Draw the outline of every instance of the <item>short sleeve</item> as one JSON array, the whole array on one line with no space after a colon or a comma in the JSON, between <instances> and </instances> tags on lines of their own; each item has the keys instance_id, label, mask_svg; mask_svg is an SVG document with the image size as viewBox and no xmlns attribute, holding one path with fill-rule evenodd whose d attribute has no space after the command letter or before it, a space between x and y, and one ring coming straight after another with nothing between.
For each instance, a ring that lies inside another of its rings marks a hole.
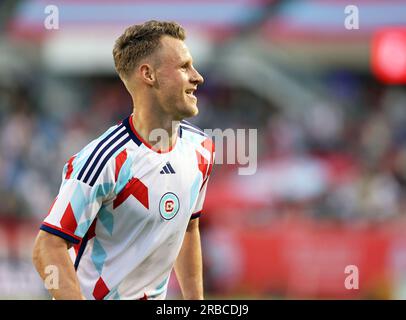
<instances>
[{"instance_id":1,"label":"short sleeve","mask_svg":"<svg viewBox=\"0 0 406 320\"><path fill-rule=\"evenodd\" d=\"M207 187L209 179L210 178L208 178L203 185L199 193L196 203L195 207L192 214L191 219L199 218L201 215L206 194Z\"/></svg>"},{"instance_id":2,"label":"short sleeve","mask_svg":"<svg viewBox=\"0 0 406 320\"><path fill-rule=\"evenodd\" d=\"M210 176L213 168L214 162L215 153L214 148L214 144L212 140L211 139L207 139L202 145L203 145L203 147L210 151L210 159L208 163L207 167L203 176L203 181L197 199L193 212L191 216L191 219L199 218L201 216L205 199L209 180L210 180Z\"/></svg>"},{"instance_id":3,"label":"short sleeve","mask_svg":"<svg viewBox=\"0 0 406 320\"><path fill-rule=\"evenodd\" d=\"M49 213L41 225L40 229L61 237L70 242L75 244L79 243L88 230L100 209L104 200L110 191L109 188L104 188L107 184L99 184L93 187L75 179L69 179L64 181L60 189L59 193L51 207Z\"/></svg>"},{"instance_id":4,"label":"short sleeve","mask_svg":"<svg viewBox=\"0 0 406 320\"><path fill-rule=\"evenodd\" d=\"M40 229L58 236L74 244L79 243L89 229L92 223L95 219L102 205L114 197L115 176L114 171L114 161L106 161L104 162L97 157L97 143L91 143L78 154L72 157L65 165L62 172L62 182L57 196L41 226Z\"/></svg>"},{"instance_id":5,"label":"short sleeve","mask_svg":"<svg viewBox=\"0 0 406 320\"><path fill-rule=\"evenodd\" d=\"M75 244L79 243L88 231L104 203L111 201L115 197L114 192L117 178L123 158L121 155L126 153L125 145L131 139L127 132L126 127L121 123L110 128L102 135L91 142L69 160L64 167L62 174L62 183L58 194L47 216L40 227L43 230L61 237Z\"/></svg>"}]
</instances>

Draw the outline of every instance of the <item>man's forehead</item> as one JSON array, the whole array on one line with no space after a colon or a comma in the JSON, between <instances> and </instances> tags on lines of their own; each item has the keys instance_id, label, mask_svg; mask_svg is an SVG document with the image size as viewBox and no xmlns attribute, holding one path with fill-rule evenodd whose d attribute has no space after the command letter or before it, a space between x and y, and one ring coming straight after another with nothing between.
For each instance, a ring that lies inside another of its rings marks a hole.
<instances>
[{"instance_id":1,"label":"man's forehead","mask_svg":"<svg viewBox=\"0 0 406 320\"><path fill-rule=\"evenodd\" d=\"M187 46L184 41L171 37L167 36L163 36L161 39L161 48L160 52L164 55L170 57L174 59L178 58L185 59L191 59L191 55Z\"/></svg>"}]
</instances>

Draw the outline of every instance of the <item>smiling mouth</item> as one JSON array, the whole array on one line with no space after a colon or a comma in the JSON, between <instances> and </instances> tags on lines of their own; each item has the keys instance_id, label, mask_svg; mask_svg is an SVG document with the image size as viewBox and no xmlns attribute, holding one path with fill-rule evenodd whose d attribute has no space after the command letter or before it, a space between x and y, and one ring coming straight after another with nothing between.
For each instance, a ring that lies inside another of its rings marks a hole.
<instances>
[{"instance_id":1,"label":"smiling mouth","mask_svg":"<svg viewBox=\"0 0 406 320\"><path fill-rule=\"evenodd\" d=\"M189 89L185 90L186 95L187 95L192 98L195 99L197 99L195 95L194 94L195 89Z\"/></svg>"}]
</instances>

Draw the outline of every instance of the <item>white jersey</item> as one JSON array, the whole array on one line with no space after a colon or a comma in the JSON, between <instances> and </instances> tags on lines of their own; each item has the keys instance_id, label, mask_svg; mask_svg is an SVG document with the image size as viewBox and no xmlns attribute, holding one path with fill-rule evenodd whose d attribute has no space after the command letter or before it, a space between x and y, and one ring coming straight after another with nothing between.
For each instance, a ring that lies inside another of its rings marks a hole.
<instances>
[{"instance_id":1,"label":"white jersey","mask_svg":"<svg viewBox=\"0 0 406 320\"><path fill-rule=\"evenodd\" d=\"M74 264L83 294L88 299L165 299L170 274L181 247L189 220L200 216L214 159L214 143L202 131L185 121L181 122L177 139L172 149L166 152L155 152L135 131L130 116L117 125L112 127L69 160L63 171L63 180L59 193L42 225L41 229L61 237L74 244Z\"/></svg>"}]
</instances>

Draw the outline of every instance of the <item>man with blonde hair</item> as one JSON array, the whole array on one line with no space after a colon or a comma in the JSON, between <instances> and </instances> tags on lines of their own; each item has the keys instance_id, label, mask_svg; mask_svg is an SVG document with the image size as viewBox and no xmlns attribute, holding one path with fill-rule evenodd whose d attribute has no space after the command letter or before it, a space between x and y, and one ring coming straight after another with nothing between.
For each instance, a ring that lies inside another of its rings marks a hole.
<instances>
[{"instance_id":1,"label":"man with blonde hair","mask_svg":"<svg viewBox=\"0 0 406 320\"><path fill-rule=\"evenodd\" d=\"M48 289L54 299L165 299L170 275L174 267L184 299L203 299L202 259L198 219L201 213L214 157L214 143L201 129L183 120L198 114L197 99L194 93L204 80L194 67L191 55L185 43L185 30L175 22L148 21L143 24L130 26L116 41L113 51L116 70L132 98L133 104L132 114L91 142L69 160L64 167L59 193L41 227L34 246L33 262L41 277L46 280L46 267L52 265L58 268L60 277L57 288Z\"/></svg>"}]
</instances>

